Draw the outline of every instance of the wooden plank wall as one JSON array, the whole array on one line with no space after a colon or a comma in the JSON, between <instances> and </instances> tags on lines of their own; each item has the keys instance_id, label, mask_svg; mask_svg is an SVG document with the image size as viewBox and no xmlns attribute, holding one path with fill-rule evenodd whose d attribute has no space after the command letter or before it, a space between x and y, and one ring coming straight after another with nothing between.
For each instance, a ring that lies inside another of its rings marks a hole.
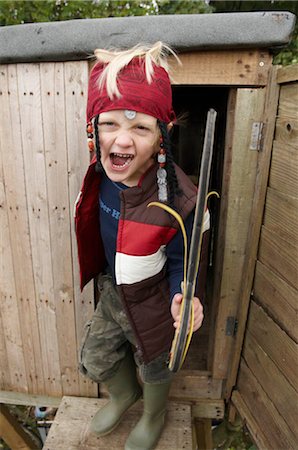
<instances>
[{"instance_id":1,"label":"wooden plank wall","mask_svg":"<svg viewBox=\"0 0 298 450\"><path fill-rule=\"evenodd\" d=\"M249 312L246 334L237 384L237 389L233 394L232 399L242 416L246 418L248 426L258 446L263 449L296 449L298 440L297 422L298 418L298 350L297 346L298 334L297 320L298 260L298 117L297 109L298 99L298 66L279 70L278 77L281 86L270 173L253 290L253 295Z\"/></svg>"},{"instance_id":2,"label":"wooden plank wall","mask_svg":"<svg viewBox=\"0 0 298 450\"><path fill-rule=\"evenodd\" d=\"M97 389L95 385L78 375L78 361L77 350L83 331L83 325L93 311L93 290L91 285L81 294L79 288L77 259L73 223L73 208L89 159L85 135L85 114L88 62L62 63L18 64L0 66L0 106L1 114L0 137L0 266L0 357L1 363L0 384L2 390L54 396L69 395L96 395Z\"/></svg>"}]
</instances>

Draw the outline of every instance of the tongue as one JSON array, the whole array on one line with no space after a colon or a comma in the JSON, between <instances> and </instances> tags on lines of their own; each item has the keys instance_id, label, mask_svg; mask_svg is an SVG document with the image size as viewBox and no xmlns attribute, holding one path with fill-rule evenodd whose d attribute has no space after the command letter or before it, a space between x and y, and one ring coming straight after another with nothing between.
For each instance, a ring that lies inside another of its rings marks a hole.
<instances>
[{"instance_id":1,"label":"tongue","mask_svg":"<svg viewBox=\"0 0 298 450\"><path fill-rule=\"evenodd\" d=\"M125 157L117 156L118 155L113 155L113 156L112 160L114 165L121 166L125 164L129 158Z\"/></svg>"}]
</instances>

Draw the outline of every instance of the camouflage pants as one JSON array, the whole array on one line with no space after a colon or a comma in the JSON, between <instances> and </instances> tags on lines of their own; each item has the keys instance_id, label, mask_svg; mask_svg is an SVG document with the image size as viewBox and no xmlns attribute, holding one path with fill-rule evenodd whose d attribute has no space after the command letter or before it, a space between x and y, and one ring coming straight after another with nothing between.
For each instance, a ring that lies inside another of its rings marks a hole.
<instances>
[{"instance_id":1,"label":"camouflage pants","mask_svg":"<svg viewBox=\"0 0 298 450\"><path fill-rule=\"evenodd\" d=\"M136 340L125 312L122 306L121 301L110 275L103 275L99 277L98 286L100 299L91 321L86 324L84 336L80 352L80 361L79 368L81 372L97 383L106 381L116 373L120 365L122 360L128 351L132 351L132 347L136 346ZM148 364L144 364L136 351L134 355L141 380L146 383L163 383L171 380L172 375L167 366L168 352L163 353Z\"/></svg>"}]
</instances>

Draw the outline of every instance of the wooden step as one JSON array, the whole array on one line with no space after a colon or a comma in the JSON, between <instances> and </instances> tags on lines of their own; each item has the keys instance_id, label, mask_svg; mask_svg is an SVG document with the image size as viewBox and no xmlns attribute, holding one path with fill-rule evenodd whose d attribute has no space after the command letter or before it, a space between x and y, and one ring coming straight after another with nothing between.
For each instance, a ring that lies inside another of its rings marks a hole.
<instances>
[{"instance_id":1,"label":"wooden step","mask_svg":"<svg viewBox=\"0 0 298 450\"><path fill-rule=\"evenodd\" d=\"M126 412L120 425L110 434L103 437L99 437L89 432L88 428L91 420L97 410L103 406L108 400L106 399L99 399L65 396L62 400L44 445L43 450L123 450L127 438L130 432L138 421L142 414L143 401L139 400L135 405ZM168 412L165 427L156 449L157 450L192 450L191 412L191 409L189 405L175 403L170 401L168 404Z\"/></svg>"}]
</instances>

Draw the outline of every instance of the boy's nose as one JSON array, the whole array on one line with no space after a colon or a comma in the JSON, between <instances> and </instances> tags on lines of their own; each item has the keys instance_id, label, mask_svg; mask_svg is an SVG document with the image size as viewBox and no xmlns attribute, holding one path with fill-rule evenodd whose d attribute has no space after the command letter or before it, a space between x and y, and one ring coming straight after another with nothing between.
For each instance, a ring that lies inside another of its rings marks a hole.
<instances>
[{"instance_id":1,"label":"boy's nose","mask_svg":"<svg viewBox=\"0 0 298 450\"><path fill-rule=\"evenodd\" d=\"M115 141L116 144L122 147L130 147L133 143L132 137L131 137L130 133L126 131L123 131L119 133L116 138Z\"/></svg>"}]
</instances>

